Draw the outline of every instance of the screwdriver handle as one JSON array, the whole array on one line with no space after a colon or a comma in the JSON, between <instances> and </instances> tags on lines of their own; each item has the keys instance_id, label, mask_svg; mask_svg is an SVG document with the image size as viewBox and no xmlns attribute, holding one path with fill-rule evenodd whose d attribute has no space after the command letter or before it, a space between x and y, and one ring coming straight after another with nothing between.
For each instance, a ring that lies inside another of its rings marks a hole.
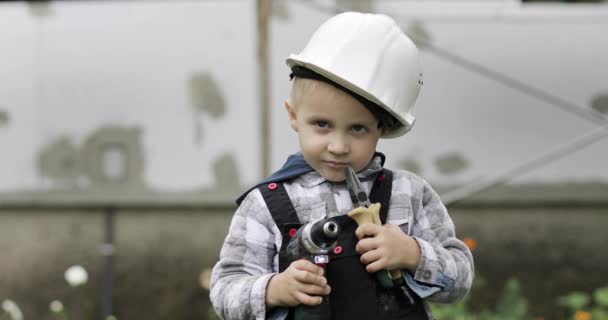
<instances>
[{"instance_id":1,"label":"screwdriver handle","mask_svg":"<svg viewBox=\"0 0 608 320\"><path fill-rule=\"evenodd\" d=\"M378 225L381 225L381 221L379 216L381 205L380 203L375 203L367 207L359 207L354 209L348 213L348 216L357 222L358 225L361 225L365 223L370 223Z\"/></svg>"},{"instance_id":2,"label":"screwdriver handle","mask_svg":"<svg viewBox=\"0 0 608 320\"><path fill-rule=\"evenodd\" d=\"M380 203L375 203L367 207L359 207L354 209L348 213L348 216L355 220L359 226L365 223L370 223L378 225L382 224L379 216L381 205ZM376 272L375 277L382 287L387 288L392 288L394 285L393 281L397 281L402 278L402 274L400 270L383 270Z\"/></svg>"}]
</instances>

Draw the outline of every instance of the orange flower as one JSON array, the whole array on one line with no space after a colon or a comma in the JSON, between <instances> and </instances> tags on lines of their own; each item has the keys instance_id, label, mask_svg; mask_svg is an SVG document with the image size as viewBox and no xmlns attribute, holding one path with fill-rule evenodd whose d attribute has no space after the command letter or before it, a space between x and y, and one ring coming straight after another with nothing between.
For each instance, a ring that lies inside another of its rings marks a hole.
<instances>
[{"instance_id":1,"label":"orange flower","mask_svg":"<svg viewBox=\"0 0 608 320\"><path fill-rule=\"evenodd\" d=\"M592 314L588 312L584 311L577 311L575 314L575 320L592 320Z\"/></svg>"},{"instance_id":2,"label":"orange flower","mask_svg":"<svg viewBox=\"0 0 608 320\"><path fill-rule=\"evenodd\" d=\"M477 247L477 244L475 239L468 237L467 237L463 239L463 241L468 248L472 251Z\"/></svg>"}]
</instances>

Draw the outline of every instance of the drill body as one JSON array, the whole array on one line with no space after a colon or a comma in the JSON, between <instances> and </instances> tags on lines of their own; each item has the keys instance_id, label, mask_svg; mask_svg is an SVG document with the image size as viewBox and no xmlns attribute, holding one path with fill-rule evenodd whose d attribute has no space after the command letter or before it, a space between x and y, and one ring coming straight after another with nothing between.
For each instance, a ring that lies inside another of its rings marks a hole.
<instances>
[{"instance_id":1,"label":"drill body","mask_svg":"<svg viewBox=\"0 0 608 320\"><path fill-rule=\"evenodd\" d=\"M306 259L324 268L329 261L329 252L336 244L340 229L339 225L331 218L316 220L306 223L301 227L287 245L287 259L291 262L301 259ZM313 306L300 305L295 308L294 319L299 320L309 319L312 320L327 320L331 319L331 314L329 300L329 296L324 296L321 305Z\"/></svg>"}]
</instances>

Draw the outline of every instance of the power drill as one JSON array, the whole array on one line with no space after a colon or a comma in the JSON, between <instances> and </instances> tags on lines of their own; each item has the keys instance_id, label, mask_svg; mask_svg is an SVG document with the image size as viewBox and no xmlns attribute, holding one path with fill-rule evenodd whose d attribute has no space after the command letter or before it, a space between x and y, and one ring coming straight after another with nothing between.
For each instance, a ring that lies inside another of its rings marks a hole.
<instances>
[{"instance_id":1,"label":"power drill","mask_svg":"<svg viewBox=\"0 0 608 320\"><path fill-rule=\"evenodd\" d=\"M339 225L331 218L317 220L311 221L301 226L297 232L287 245L287 258L291 262L304 258L324 268L329 261L328 253L336 244L340 229ZM314 320L327 320L331 319L331 314L329 300L329 296L324 296L321 305L312 306L300 305L295 308L294 319L299 320L307 319Z\"/></svg>"}]
</instances>

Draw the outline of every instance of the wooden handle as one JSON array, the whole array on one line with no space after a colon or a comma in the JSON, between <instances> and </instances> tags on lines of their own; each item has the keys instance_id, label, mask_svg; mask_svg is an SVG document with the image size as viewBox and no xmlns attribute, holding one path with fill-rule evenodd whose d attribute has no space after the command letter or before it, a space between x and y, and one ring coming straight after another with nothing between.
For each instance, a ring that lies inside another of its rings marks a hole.
<instances>
[{"instance_id":1,"label":"wooden handle","mask_svg":"<svg viewBox=\"0 0 608 320\"><path fill-rule=\"evenodd\" d=\"M382 224L379 216L381 205L380 203L374 203L367 208L363 207L359 207L354 209L350 212L348 214L349 217L356 221L357 225L361 225L365 223L370 223L378 225ZM386 275L391 279L398 279L402 277L402 274L400 270L389 270ZM388 287L390 285L385 285Z\"/></svg>"},{"instance_id":2,"label":"wooden handle","mask_svg":"<svg viewBox=\"0 0 608 320\"><path fill-rule=\"evenodd\" d=\"M367 208L363 207L359 207L354 209L347 215L357 222L358 225L361 225L365 223L370 223L378 225L381 225L381 221L379 216L381 204L379 203L374 203Z\"/></svg>"}]
</instances>

